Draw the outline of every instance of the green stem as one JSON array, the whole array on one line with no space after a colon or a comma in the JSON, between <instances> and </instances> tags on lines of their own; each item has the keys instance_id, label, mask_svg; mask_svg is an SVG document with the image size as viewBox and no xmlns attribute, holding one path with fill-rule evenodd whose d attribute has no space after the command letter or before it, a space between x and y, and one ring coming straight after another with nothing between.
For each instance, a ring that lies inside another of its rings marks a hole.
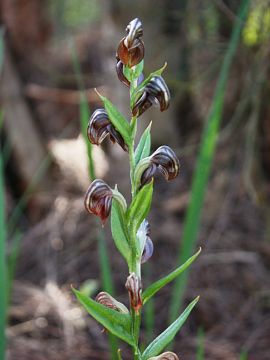
<instances>
[{"instance_id":1,"label":"green stem","mask_svg":"<svg viewBox=\"0 0 270 360\"><path fill-rule=\"evenodd\" d=\"M137 189L136 190L135 175L134 177L136 164L135 161L135 152L134 150L136 133L137 131L137 116L132 116L130 124L131 130L131 137L132 141L129 147L130 176L131 182L131 189L132 199L135 197ZM131 309L132 321L132 331L135 342L134 353L134 360L140 360L141 356L139 348L139 339L141 320L141 311L137 312L133 309ZM134 272L141 279L141 266L140 259L137 259L136 232L132 230L131 240L132 262L130 272ZM130 106L132 110L132 94L133 90L137 87L137 81L134 77L132 70L131 75L130 100Z\"/></svg>"}]
</instances>

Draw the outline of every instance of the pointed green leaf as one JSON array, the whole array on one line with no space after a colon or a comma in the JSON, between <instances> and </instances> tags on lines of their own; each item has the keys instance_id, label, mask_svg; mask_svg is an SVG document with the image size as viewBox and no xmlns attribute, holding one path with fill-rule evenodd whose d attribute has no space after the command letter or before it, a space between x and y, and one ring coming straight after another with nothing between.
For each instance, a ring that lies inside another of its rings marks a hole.
<instances>
[{"instance_id":1,"label":"pointed green leaf","mask_svg":"<svg viewBox=\"0 0 270 360\"><path fill-rule=\"evenodd\" d=\"M126 342L132 346L134 346L134 340L131 334L131 318L129 314L124 314L108 308L101 304L88 297L76 289L72 288L72 289L78 300L83 306L89 314L109 331L113 334Z\"/></svg>"},{"instance_id":2,"label":"pointed green leaf","mask_svg":"<svg viewBox=\"0 0 270 360\"><path fill-rule=\"evenodd\" d=\"M111 229L113 238L116 246L119 251L126 260L129 265L130 259L131 261L131 251L129 245L129 241L128 232L126 224L125 214L124 214L122 209L117 201L113 200L112 206L111 217Z\"/></svg>"},{"instance_id":3,"label":"pointed green leaf","mask_svg":"<svg viewBox=\"0 0 270 360\"><path fill-rule=\"evenodd\" d=\"M103 102L105 108L110 120L116 129L122 136L124 138L125 142L128 146L131 144L131 131L130 126L127 120L112 103L105 97L98 94Z\"/></svg>"},{"instance_id":4,"label":"pointed green leaf","mask_svg":"<svg viewBox=\"0 0 270 360\"><path fill-rule=\"evenodd\" d=\"M135 152L135 160L136 166L139 162L139 161L146 157L148 157L150 153L151 143L151 136L150 132L151 126L151 122L148 127L145 130L140 140Z\"/></svg>"},{"instance_id":5,"label":"pointed green leaf","mask_svg":"<svg viewBox=\"0 0 270 360\"><path fill-rule=\"evenodd\" d=\"M161 76L163 72L167 66L167 65L166 61L165 64L159 69L149 74L149 75L137 88L138 92L139 91L150 81L152 77L157 76Z\"/></svg>"},{"instance_id":6,"label":"pointed green leaf","mask_svg":"<svg viewBox=\"0 0 270 360\"><path fill-rule=\"evenodd\" d=\"M144 304L163 287L172 281L189 267L198 256L201 251L201 247L196 254L195 254L191 257L183 264L166 276L155 282L151 285L144 291L142 296L143 298L143 302Z\"/></svg>"},{"instance_id":7,"label":"pointed green leaf","mask_svg":"<svg viewBox=\"0 0 270 360\"><path fill-rule=\"evenodd\" d=\"M172 341L177 333L185 322L193 308L199 300L199 296L191 302L180 316L163 332L148 346L142 355L142 360L146 360L152 357L159 355L164 348Z\"/></svg>"},{"instance_id":8,"label":"pointed green leaf","mask_svg":"<svg viewBox=\"0 0 270 360\"><path fill-rule=\"evenodd\" d=\"M134 198L128 210L127 215L127 219L128 223L132 226L132 228L135 232L136 233L139 227L142 222L147 216L149 212L151 205L153 190L153 181L150 181L152 182L148 184L142 187L142 188L137 194Z\"/></svg>"}]
</instances>

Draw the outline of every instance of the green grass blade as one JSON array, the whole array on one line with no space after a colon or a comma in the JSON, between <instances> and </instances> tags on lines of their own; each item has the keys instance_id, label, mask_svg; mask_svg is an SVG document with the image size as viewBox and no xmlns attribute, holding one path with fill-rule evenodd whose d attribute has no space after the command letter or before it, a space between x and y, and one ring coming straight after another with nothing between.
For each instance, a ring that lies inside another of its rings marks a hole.
<instances>
[{"instance_id":1,"label":"green grass blade","mask_svg":"<svg viewBox=\"0 0 270 360\"><path fill-rule=\"evenodd\" d=\"M180 247L179 262L181 263L190 257L195 248L197 239L200 222L201 212L204 199L206 193L208 180L213 160L223 108L225 88L227 83L230 67L238 45L243 24L248 12L250 0L242 0L232 33L228 48L223 61L213 100L206 124L203 134L197 164L193 178L190 203L188 207L184 224L182 243ZM182 303L189 272L186 272L183 276L176 281L173 290L170 307L169 320L172 321L176 317Z\"/></svg>"},{"instance_id":2,"label":"green grass blade","mask_svg":"<svg viewBox=\"0 0 270 360\"><path fill-rule=\"evenodd\" d=\"M2 150L0 146L0 359L5 360L6 341L5 331L6 327L7 315L7 279L6 256L6 234L5 211L5 202L4 179L4 166L3 161ZM2 69L4 58L4 31L1 27L0 32L0 75ZM0 130L3 123L3 114L0 110Z\"/></svg>"},{"instance_id":3,"label":"green grass blade","mask_svg":"<svg viewBox=\"0 0 270 360\"><path fill-rule=\"evenodd\" d=\"M197 336L198 345L197 346L196 360L203 360L205 359L204 352L204 332L202 328L199 328Z\"/></svg>"},{"instance_id":4,"label":"green grass blade","mask_svg":"<svg viewBox=\"0 0 270 360\"><path fill-rule=\"evenodd\" d=\"M92 181L96 178L92 152L92 145L89 141L87 135L87 128L90 116L90 111L85 94L84 89L85 91L80 63L77 54L76 48L74 42L72 42L71 47L71 51L74 69L77 81L78 87L80 91L80 121L81 133L84 139L85 143L87 147L88 159L88 164L89 176ZM111 268L109 259L108 254L104 231L101 229L98 235L98 244L99 262L101 270L102 285L104 290L105 291L112 295L114 294L113 282L111 274ZM115 336L110 333L109 332L108 336L110 347L110 354L112 360L118 360L118 355L117 351L118 349L118 342Z\"/></svg>"},{"instance_id":5,"label":"green grass blade","mask_svg":"<svg viewBox=\"0 0 270 360\"><path fill-rule=\"evenodd\" d=\"M5 212L5 202L4 179L4 172L3 165L2 152L0 152L0 275L0 335L0 359L4 360L5 356L6 340L5 333L7 314L7 279L6 256L6 235ZM2 121L2 112L0 115Z\"/></svg>"},{"instance_id":6,"label":"green grass blade","mask_svg":"<svg viewBox=\"0 0 270 360\"><path fill-rule=\"evenodd\" d=\"M7 260L7 291L8 297L7 302L9 306L11 295L12 287L14 279L16 268L17 261L20 251L21 245L22 235L18 230L15 234L12 244L10 253L9 254Z\"/></svg>"}]
</instances>

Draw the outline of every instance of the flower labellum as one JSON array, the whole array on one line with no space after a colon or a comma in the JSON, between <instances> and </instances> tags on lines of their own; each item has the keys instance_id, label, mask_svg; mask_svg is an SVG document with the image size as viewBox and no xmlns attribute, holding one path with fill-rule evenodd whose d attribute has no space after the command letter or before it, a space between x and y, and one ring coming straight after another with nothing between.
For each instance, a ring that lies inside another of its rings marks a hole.
<instances>
[{"instance_id":1,"label":"flower labellum","mask_svg":"<svg viewBox=\"0 0 270 360\"><path fill-rule=\"evenodd\" d=\"M141 280L135 273L131 273L127 279L125 286L129 293L130 302L131 306L135 311L137 314L143 304L142 299L142 289Z\"/></svg>"},{"instance_id":2,"label":"flower labellum","mask_svg":"<svg viewBox=\"0 0 270 360\"><path fill-rule=\"evenodd\" d=\"M125 143L123 138L120 134L114 127L111 122L105 109L97 109L92 115L89 121L87 129L87 134L89 141L93 144L100 145L104 139L108 136L113 143L117 142L121 146L124 151L128 151L127 145Z\"/></svg>"},{"instance_id":3,"label":"flower labellum","mask_svg":"<svg viewBox=\"0 0 270 360\"><path fill-rule=\"evenodd\" d=\"M130 82L125 76L123 71L124 65L120 59L119 58L117 59L116 70L118 78L122 83L128 87L130 87Z\"/></svg>"},{"instance_id":4,"label":"flower labellum","mask_svg":"<svg viewBox=\"0 0 270 360\"><path fill-rule=\"evenodd\" d=\"M170 98L170 93L168 88L164 80L161 76L155 76L152 77L150 81L147 83L141 96L136 102L132 110L133 116L139 116L145 112L149 108L154 104L159 104L161 112L165 111L169 106Z\"/></svg>"},{"instance_id":5,"label":"flower labellum","mask_svg":"<svg viewBox=\"0 0 270 360\"><path fill-rule=\"evenodd\" d=\"M175 353L171 352L166 352L156 357L152 357L147 360L179 360L178 356Z\"/></svg>"},{"instance_id":6,"label":"flower labellum","mask_svg":"<svg viewBox=\"0 0 270 360\"><path fill-rule=\"evenodd\" d=\"M143 34L142 24L140 20L137 18L132 20L129 24L126 29L128 35L122 39L119 44L117 51L117 56L121 61L125 65L132 67L136 65L141 62L144 57L144 46L143 42L141 38Z\"/></svg>"},{"instance_id":7,"label":"flower labellum","mask_svg":"<svg viewBox=\"0 0 270 360\"><path fill-rule=\"evenodd\" d=\"M178 159L176 155L173 150L169 147L164 145L158 148L150 157L150 164L147 169L145 169L142 175L141 180L141 186L142 186L150 182L152 178L158 169L162 173L166 180L169 181L177 177L179 173L180 169L180 164Z\"/></svg>"},{"instance_id":8,"label":"flower labellum","mask_svg":"<svg viewBox=\"0 0 270 360\"><path fill-rule=\"evenodd\" d=\"M125 305L119 302L114 298L106 292L100 292L96 297L95 301L113 310L123 313L128 314L129 312Z\"/></svg>"}]
</instances>

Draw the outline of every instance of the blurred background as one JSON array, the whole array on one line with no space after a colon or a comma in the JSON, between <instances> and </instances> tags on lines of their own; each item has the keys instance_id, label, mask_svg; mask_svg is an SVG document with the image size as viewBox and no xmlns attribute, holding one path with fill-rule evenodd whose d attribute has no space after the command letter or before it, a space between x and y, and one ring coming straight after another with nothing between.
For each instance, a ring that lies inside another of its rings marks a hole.
<instances>
[{"instance_id":1,"label":"blurred background","mask_svg":"<svg viewBox=\"0 0 270 360\"><path fill-rule=\"evenodd\" d=\"M185 256L202 246L202 253L188 272L186 289L182 283L181 309L197 295L202 297L176 339L175 350L181 359L233 360L238 359L269 360L270 340L270 60L270 3L266 0L252 0L244 19L239 21L240 0L155 0L151 1L89 0L0 0L1 39L0 50L1 84L0 123L2 172L0 184L0 313L2 321L0 348L4 347L3 318L8 313L7 338L7 359L14 360L110 359L110 345L106 332L81 309L71 292L71 284L93 297L106 288L127 305L128 300L124 286L128 271L112 240L108 222L103 231L98 220L84 211L84 194L90 183L88 155L91 151L90 169L112 186L117 183L120 191L129 197L128 159L120 147L107 141L100 147L86 148L83 130L90 114L101 105L93 88L108 96L128 117L128 89L118 81L115 70L115 52L129 22L137 16L143 21L145 49L145 74L149 73L169 63L163 75L171 91L171 104L168 111L161 114L157 108L150 109L139 120L139 133L152 121L152 150L166 143L175 150L181 162L180 176L169 184L161 177L156 177L153 205L149 218L154 249L154 255L143 268L144 286L173 270ZM168 286L155 297L144 313L142 340L146 344L164 329L168 321L173 286ZM131 356L124 344L120 344L124 360ZM242 28L238 36L233 36L237 23ZM203 170L211 169L208 184ZM196 171L197 185L191 183ZM5 307L4 293L9 298Z\"/></svg>"}]
</instances>

